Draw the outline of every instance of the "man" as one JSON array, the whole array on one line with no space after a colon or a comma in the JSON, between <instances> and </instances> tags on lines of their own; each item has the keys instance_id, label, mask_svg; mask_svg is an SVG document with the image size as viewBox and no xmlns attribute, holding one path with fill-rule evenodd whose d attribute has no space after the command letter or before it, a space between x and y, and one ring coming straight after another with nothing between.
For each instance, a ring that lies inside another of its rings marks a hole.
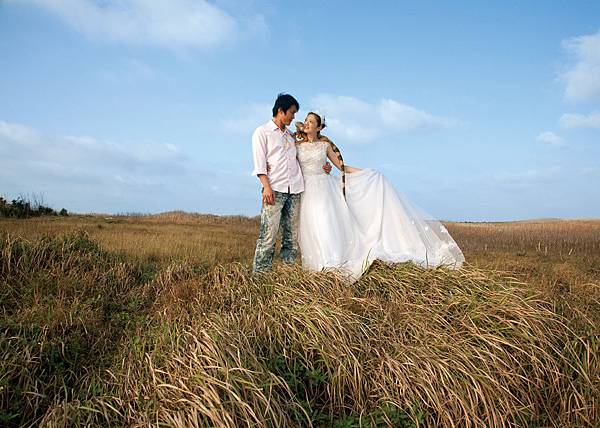
<instances>
[{"instance_id":1,"label":"man","mask_svg":"<svg viewBox=\"0 0 600 428\"><path fill-rule=\"evenodd\" d=\"M294 135L288 128L300 107L298 101L290 94L279 94L272 109L273 119L256 129L252 137L252 144L254 163L253 175L257 175L262 185L262 205L259 236L257 242L253 264L253 272L263 272L271 269L277 235L281 226L282 232L282 241L280 255L284 263L293 263L299 251L297 238L300 203L300 195L304 188L304 183L299 164L296 158L296 148ZM332 168L328 164L323 168L328 174Z\"/></svg>"}]
</instances>

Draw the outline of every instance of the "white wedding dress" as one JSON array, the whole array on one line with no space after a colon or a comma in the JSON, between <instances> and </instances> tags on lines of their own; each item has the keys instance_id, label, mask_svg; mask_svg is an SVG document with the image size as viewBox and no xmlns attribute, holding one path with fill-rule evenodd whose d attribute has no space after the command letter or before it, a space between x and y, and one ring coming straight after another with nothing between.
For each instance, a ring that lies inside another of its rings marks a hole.
<instances>
[{"instance_id":1,"label":"white wedding dress","mask_svg":"<svg viewBox=\"0 0 600 428\"><path fill-rule=\"evenodd\" d=\"M302 195L299 224L299 240L303 267L312 271L332 270L341 274L351 282L357 280L375 259L395 263L411 261L425 267L434 267L442 265L452 268L459 268L465 260L461 250L441 223L414 207L398 194L384 176L376 171L368 169L346 174L346 200L343 196L340 178L325 173L322 168L327 161L327 142L306 142L298 145L297 155L304 177L305 189Z\"/></svg>"}]
</instances>

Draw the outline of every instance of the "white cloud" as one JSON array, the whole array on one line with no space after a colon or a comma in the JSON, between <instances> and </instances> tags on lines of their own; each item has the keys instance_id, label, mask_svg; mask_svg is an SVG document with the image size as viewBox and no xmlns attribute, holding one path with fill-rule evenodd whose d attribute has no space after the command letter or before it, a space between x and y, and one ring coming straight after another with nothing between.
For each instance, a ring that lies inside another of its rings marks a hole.
<instances>
[{"instance_id":1,"label":"white cloud","mask_svg":"<svg viewBox=\"0 0 600 428\"><path fill-rule=\"evenodd\" d=\"M455 120L434 116L422 110L419 110L411 106L388 99L383 99L378 107L379 111L384 123L394 130L402 131L425 130L436 128L444 128L453 126L457 124Z\"/></svg>"},{"instance_id":2,"label":"white cloud","mask_svg":"<svg viewBox=\"0 0 600 428\"><path fill-rule=\"evenodd\" d=\"M184 48L210 48L236 39L243 30L239 21L225 11L205 0L107 0L103 1L89 0L21 0L40 6L55 14L76 30L95 39L137 45L156 45L173 49ZM259 15L247 23L250 31L257 31L265 24Z\"/></svg>"},{"instance_id":3,"label":"white cloud","mask_svg":"<svg viewBox=\"0 0 600 428\"><path fill-rule=\"evenodd\" d=\"M382 99L374 103L370 103L354 97L325 94L320 94L313 98L309 104L312 108L325 116L328 128L327 133L341 138L347 141L357 143L368 143L396 133L425 132L459 126L460 122L454 119L437 116L409 105L390 99Z\"/></svg>"},{"instance_id":4,"label":"white cloud","mask_svg":"<svg viewBox=\"0 0 600 428\"><path fill-rule=\"evenodd\" d=\"M156 212L177 209L206 212L236 214L246 212L252 201L259 200L256 196L257 183L255 179L245 176L238 165L221 165L217 168L207 164L206 160L197 163L175 144L158 142L119 142L102 140L89 136L56 136L46 135L25 125L0 121L0 196L15 197L20 194L41 194L51 206L81 212ZM217 199L212 188L217 185L224 192ZM240 207L240 200L246 205Z\"/></svg>"},{"instance_id":5,"label":"white cloud","mask_svg":"<svg viewBox=\"0 0 600 428\"><path fill-rule=\"evenodd\" d=\"M0 122L0 168L4 173L7 182L13 182L15 190L26 193L30 191L37 192L47 188L62 189L56 193L67 194L71 192L70 188L80 186L84 195L79 195L83 198L108 192L123 193L131 192L148 194L168 185L174 178L186 175L190 169L188 160L173 144L151 143L120 143L99 140L89 136L48 136L24 125L4 122Z\"/></svg>"},{"instance_id":6,"label":"white cloud","mask_svg":"<svg viewBox=\"0 0 600 428\"><path fill-rule=\"evenodd\" d=\"M457 126L461 124L455 119L440 117L406 104L390 99L382 99L374 103L370 103L351 96L338 96L327 94L320 94L312 99L309 104L325 116L328 127L327 132L337 136L347 141L358 143L367 143L395 133L424 132Z\"/></svg>"},{"instance_id":7,"label":"white cloud","mask_svg":"<svg viewBox=\"0 0 600 428\"><path fill-rule=\"evenodd\" d=\"M252 103L237 109L239 110L230 117L223 118L220 122L220 127L222 131L231 134L242 134L251 135L255 128L262 124L267 122L272 116L272 105L265 103Z\"/></svg>"},{"instance_id":8,"label":"white cloud","mask_svg":"<svg viewBox=\"0 0 600 428\"><path fill-rule=\"evenodd\" d=\"M600 128L600 112L595 111L587 115L583 114L579 114L567 113L562 115L559 121L561 127L566 129L575 128Z\"/></svg>"},{"instance_id":9,"label":"white cloud","mask_svg":"<svg viewBox=\"0 0 600 428\"><path fill-rule=\"evenodd\" d=\"M550 145L557 146L561 146L565 144L566 142L563 138L552 132L548 131L547 131L538 135L537 140L539 142Z\"/></svg>"},{"instance_id":10,"label":"white cloud","mask_svg":"<svg viewBox=\"0 0 600 428\"><path fill-rule=\"evenodd\" d=\"M296 119L302 121L307 111L315 111L326 116L327 129L326 134L337 137L352 143L369 143L377 139L398 133L419 132L427 132L438 129L448 128L461 125L458 120L436 116L412 106L390 99L383 99L374 103L369 103L351 96L338 96L326 94L320 94L313 98L307 104L300 100L301 110ZM224 132L249 134L258 126L270 119L272 105L265 103L253 103L241 108L230 117L221 120L221 128Z\"/></svg>"},{"instance_id":11,"label":"white cloud","mask_svg":"<svg viewBox=\"0 0 600 428\"><path fill-rule=\"evenodd\" d=\"M569 66L563 77L566 84L565 91L565 95L568 100L575 101L589 101L600 97L600 30L597 33L593 34L570 38L562 42L563 46L574 58L574 63Z\"/></svg>"},{"instance_id":12,"label":"white cloud","mask_svg":"<svg viewBox=\"0 0 600 428\"><path fill-rule=\"evenodd\" d=\"M14 144L27 145L36 144L39 140L39 135L31 128L18 124L3 122L5 121L0 121L0 141L5 141L5 144Z\"/></svg>"}]
</instances>

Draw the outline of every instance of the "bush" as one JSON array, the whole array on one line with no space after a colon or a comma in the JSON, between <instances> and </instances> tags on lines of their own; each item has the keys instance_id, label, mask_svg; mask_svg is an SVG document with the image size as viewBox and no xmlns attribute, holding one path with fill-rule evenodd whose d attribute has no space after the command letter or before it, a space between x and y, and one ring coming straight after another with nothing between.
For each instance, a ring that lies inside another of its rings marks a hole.
<instances>
[{"instance_id":1,"label":"bush","mask_svg":"<svg viewBox=\"0 0 600 428\"><path fill-rule=\"evenodd\" d=\"M19 218L25 218L51 215L52 216L60 215L64 217L68 215L67 209L63 208L58 212L51 208L43 205L43 200L39 201L34 198L33 202L22 196L17 197L19 198L13 199L10 203L5 199L0 196L0 217Z\"/></svg>"}]
</instances>

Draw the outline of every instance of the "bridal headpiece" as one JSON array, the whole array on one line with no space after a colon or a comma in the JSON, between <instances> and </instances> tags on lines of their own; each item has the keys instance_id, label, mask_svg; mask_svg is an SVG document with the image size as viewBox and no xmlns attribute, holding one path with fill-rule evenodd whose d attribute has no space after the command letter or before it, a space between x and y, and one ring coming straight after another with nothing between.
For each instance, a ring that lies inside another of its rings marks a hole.
<instances>
[{"instance_id":1,"label":"bridal headpiece","mask_svg":"<svg viewBox=\"0 0 600 428\"><path fill-rule=\"evenodd\" d=\"M318 111L312 111L312 113L318 115L320 119L321 124L321 128L325 128L326 126L325 115L322 113Z\"/></svg>"}]
</instances>

